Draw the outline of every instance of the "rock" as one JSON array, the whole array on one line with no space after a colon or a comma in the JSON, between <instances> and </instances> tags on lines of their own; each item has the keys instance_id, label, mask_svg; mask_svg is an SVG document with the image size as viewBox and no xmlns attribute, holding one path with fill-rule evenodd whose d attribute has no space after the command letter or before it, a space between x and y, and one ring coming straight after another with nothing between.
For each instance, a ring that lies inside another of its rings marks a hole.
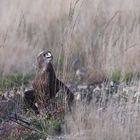
<instances>
[{"instance_id":1,"label":"rock","mask_svg":"<svg viewBox=\"0 0 140 140\"><path fill-rule=\"evenodd\" d=\"M9 100L14 97L14 91L6 91L3 95L4 99Z\"/></svg>"},{"instance_id":2,"label":"rock","mask_svg":"<svg viewBox=\"0 0 140 140\"><path fill-rule=\"evenodd\" d=\"M97 88L93 89L93 93L91 93L95 96L93 97L96 98L96 103L100 101L102 97L101 96L101 88L98 87L100 86L96 86L96 87Z\"/></svg>"},{"instance_id":3,"label":"rock","mask_svg":"<svg viewBox=\"0 0 140 140\"><path fill-rule=\"evenodd\" d=\"M13 128L13 125L9 122L4 122L6 123L2 123L0 126L0 139L2 140L6 139L6 136L7 138L10 134Z\"/></svg>"},{"instance_id":4,"label":"rock","mask_svg":"<svg viewBox=\"0 0 140 140\"><path fill-rule=\"evenodd\" d=\"M102 90L98 87L100 86L96 86L96 88L92 90L94 91L92 92L98 92Z\"/></svg>"},{"instance_id":5,"label":"rock","mask_svg":"<svg viewBox=\"0 0 140 140\"><path fill-rule=\"evenodd\" d=\"M140 91L139 91L135 93L134 97L140 97Z\"/></svg>"},{"instance_id":6,"label":"rock","mask_svg":"<svg viewBox=\"0 0 140 140\"><path fill-rule=\"evenodd\" d=\"M81 101L81 92L77 92L76 91L75 96L76 101Z\"/></svg>"},{"instance_id":7,"label":"rock","mask_svg":"<svg viewBox=\"0 0 140 140\"><path fill-rule=\"evenodd\" d=\"M65 140L65 137L63 136L56 136L52 137L49 137L45 140Z\"/></svg>"},{"instance_id":8,"label":"rock","mask_svg":"<svg viewBox=\"0 0 140 140\"><path fill-rule=\"evenodd\" d=\"M78 90L84 90L88 88L88 85L84 84L83 85L79 85L77 86Z\"/></svg>"},{"instance_id":9,"label":"rock","mask_svg":"<svg viewBox=\"0 0 140 140\"><path fill-rule=\"evenodd\" d=\"M82 68L84 69L77 69L76 71L76 75L79 81L83 81L81 80L85 79L86 75L86 69Z\"/></svg>"},{"instance_id":10,"label":"rock","mask_svg":"<svg viewBox=\"0 0 140 140\"><path fill-rule=\"evenodd\" d=\"M140 91L137 91L134 96L136 103L139 103L140 99Z\"/></svg>"},{"instance_id":11,"label":"rock","mask_svg":"<svg viewBox=\"0 0 140 140\"><path fill-rule=\"evenodd\" d=\"M0 118L3 119L7 119L10 114L15 110L16 106L16 105L15 101L11 100L7 100L9 101L0 101Z\"/></svg>"}]
</instances>

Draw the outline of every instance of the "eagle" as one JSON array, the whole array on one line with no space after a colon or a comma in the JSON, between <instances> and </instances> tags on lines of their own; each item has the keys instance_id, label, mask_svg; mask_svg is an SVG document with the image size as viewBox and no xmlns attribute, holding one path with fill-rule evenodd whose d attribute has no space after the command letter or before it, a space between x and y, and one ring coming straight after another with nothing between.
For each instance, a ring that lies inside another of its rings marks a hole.
<instances>
[{"instance_id":1,"label":"eagle","mask_svg":"<svg viewBox=\"0 0 140 140\"><path fill-rule=\"evenodd\" d=\"M71 106L74 99L74 95L66 85L60 80L56 77L55 70L54 70L52 62L53 58L52 54L50 51L46 51L46 50L39 53L39 55L37 57L37 72L34 79L32 83L32 89L25 92L24 94L25 100L28 104L34 111L37 114L39 114L39 108L46 107L46 106L49 101L50 100L55 98L58 91L61 89L67 93L66 96L67 96L66 100L69 108L70 110L70 106Z\"/></svg>"}]
</instances>

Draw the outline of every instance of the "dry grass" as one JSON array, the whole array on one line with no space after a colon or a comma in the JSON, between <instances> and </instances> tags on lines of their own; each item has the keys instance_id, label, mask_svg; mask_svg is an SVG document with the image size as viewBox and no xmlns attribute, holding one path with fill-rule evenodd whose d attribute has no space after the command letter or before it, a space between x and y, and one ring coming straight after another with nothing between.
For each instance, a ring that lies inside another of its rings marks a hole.
<instances>
[{"instance_id":1,"label":"dry grass","mask_svg":"<svg viewBox=\"0 0 140 140\"><path fill-rule=\"evenodd\" d=\"M36 2L32 0L21 1L17 0L10 1L0 0L0 49L0 72L4 75L10 74L14 72L20 72L27 73L33 71L35 68L35 58L38 52L39 52L43 49L51 50L54 55L54 62L59 75L60 68L64 79L70 78L72 72L74 68L69 65L75 61L79 57L83 67L85 66L91 74L95 75L97 71L102 70L104 74L110 76L113 71L120 69L123 73L127 71L132 72L139 72L140 70L139 60L140 54L140 14L139 8L140 4L139 0L125 0L122 2L121 0L115 1L108 0L104 1L96 0L81 0L74 4L77 1L67 0L68 1L60 0L57 1L53 0L40 0Z\"/></svg>"},{"instance_id":2,"label":"dry grass","mask_svg":"<svg viewBox=\"0 0 140 140\"><path fill-rule=\"evenodd\" d=\"M134 98L132 98L134 95L134 90L131 90L128 95L128 101L126 102L122 97L119 103L116 95L120 95L118 94L124 95L120 92L122 91L121 86L120 86L117 94L112 97L109 101L106 107L107 108L103 108L94 102L94 100L88 105L83 104L79 103L76 106L72 114L68 114L66 117L66 124L65 131L66 129L66 134L69 134L68 136L66 135L66 138L73 140L136 140L140 139L140 123L139 119L140 115L140 106L138 102L134 102ZM139 85L137 82L137 84L135 83L138 90ZM104 95L104 91L102 91L103 96Z\"/></svg>"},{"instance_id":3,"label":"dry grass","mask_svg":"<svg viewBox=\"0 0 140 140\"><path fill-rule=\"evenodd\" d=\"M46 49L53 52L55 68L58 76L63 76L63 80L71 80L75 69L74 62L78 60L80 64L80 67L85 67L90 75L90 77L97 77L97 78L106 76L110 77L114 71L121 71L122 75L126 73L140 73L140 9L140 0L118 0L116 1L110 0L38 0L0 0L0 76L7 75L14 73L21 73L25 74L29 73L34 73L36 64L35 60L37 55L41 50ZM77 135L76 137L70 137L70 139L91 140L140 140L139 104L132 104L131 100L125 104L115 104L111 101L105 111L97 110L94 103L92 103L88 106L84 106L80 105L75 108L75 113L66 117L67 132L72 136Z\"/></svg>"},{"instance_id":4,"label":"dry grass","mask_svg":"<svg viewBox=\"0 0 140 140\"><path fill-rule=\"evenodd\" d=\"M126 140L131 139L136 140L140 139L139 131L140 129L140 123L139 119L140 115L139 110L139 106L133 105L128 103L128 104L123 106L111 105L103 112L101 110L97 110L91 105L90 107L80 108L76 109L75 120L71 119L68 119L67 123L68 127L67 129L69 129L70 133L71 139L76 140L113 140Z\"/></svg>"}]
</instances>

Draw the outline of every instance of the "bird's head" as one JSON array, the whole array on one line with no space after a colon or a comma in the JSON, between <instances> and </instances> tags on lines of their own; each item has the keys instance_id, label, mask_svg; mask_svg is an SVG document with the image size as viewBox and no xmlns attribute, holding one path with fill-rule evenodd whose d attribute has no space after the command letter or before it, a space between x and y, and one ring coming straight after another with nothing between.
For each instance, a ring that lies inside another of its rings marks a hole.
<instances>
[{"instance_id":1,"label":"bird's head","mask_svg":"<svg viewBox=\"0 0 140 140\"><path fill-rule=\"evenodd\" d=\"M43 67L47 64L53 60L53 57L51 52L49 51L45 51L47 50L40 52L37 57L38 69L39 67L39 69Z\"/></svg>"}]
</instances>

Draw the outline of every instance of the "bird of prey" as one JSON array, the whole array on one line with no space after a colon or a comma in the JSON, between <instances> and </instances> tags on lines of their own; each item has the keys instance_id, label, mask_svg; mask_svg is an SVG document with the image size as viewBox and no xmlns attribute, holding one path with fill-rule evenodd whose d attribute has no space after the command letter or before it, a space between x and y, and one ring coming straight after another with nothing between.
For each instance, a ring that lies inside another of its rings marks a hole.
<instances>
[{"instance_id":1,"label":"bird of prey","mask_svg":"<svg viewBox=\"0 0 140 140\"><path fill-rule=\"evenodd\" d=\"M32 83L32 85L33 89L29 90L24 93L24 96L26 101L34 111L37 115L39 113L38 104L39 106L45 105L48 100L55 98L55 97L57 93L60 89L64 90L67 94L67 101L68 107L70 107L73 101L74 97L74 95L66 85L61 81L57 78L54 70L52 62L53 58L53 57L50 51L42 51L37 57L37 73ZM37 102L38 105L37 105L36 105Z\"/></svg>"}]
</instances>

